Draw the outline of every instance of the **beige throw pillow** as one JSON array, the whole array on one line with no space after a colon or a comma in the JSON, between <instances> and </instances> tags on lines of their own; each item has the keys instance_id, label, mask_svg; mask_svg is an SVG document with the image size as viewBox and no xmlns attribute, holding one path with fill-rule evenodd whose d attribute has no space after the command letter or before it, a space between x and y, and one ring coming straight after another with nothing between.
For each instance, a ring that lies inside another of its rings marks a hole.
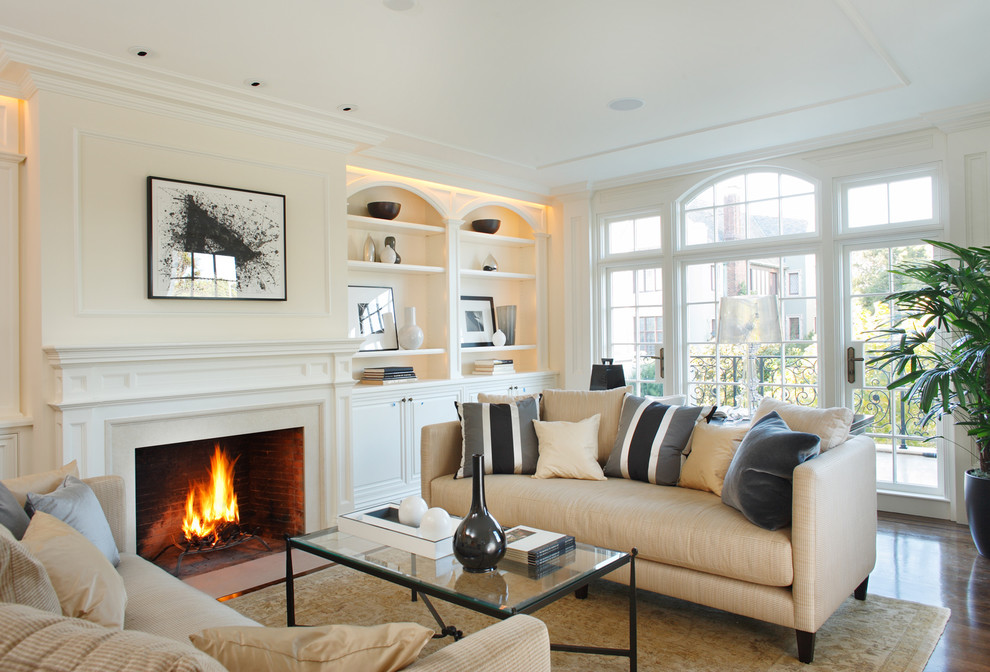
<instances>
[{"instance_id":1,"label":"beige throw pillow","mask_svg":"<svg viewBox=\"0 0 990 672\"><path fill-rule=\"evenodd\" d=\"M78 478L79 474L77 463L73 461L56 470L36 474L32 474L4 480L3 484L13 493L22 507L26 504L28 492L47 494L52 492L61 485L67 475L71 475Z\"/></svg>"},{"instance_id":2,"label":"beige throw pillow","mask_svg":"<svg viewBox=\"0 0 990 672\"><path fill-rule=\"evenodd\" d=\"M555 421L577 422L591 417L596 414L601 414L598 437L598 449L597 458L600 464L604 464L608 459L615 442L624 396L632 391L631 386L607 390L592 391L574 390L544 390L543 395L544 420Z\"/></svg>"},{"instance_id":3,"label":"beige throw pillow","mask_svg":"<svg viewBox=\"0 0 990 672\"><path fill-rule=\"evenodd\" d=\"M72 527L51 515L40 511L35 513L22 541L31 553L43 564L58 597L63 615L82 618L113 629L122 629L127 599L123 580L101 551Z\"/></svg>"},{"instance_id":4,"label":"beige throw pillow","mask_svg":"<svg viewBox=\"0 0 990 672\"><path fill-rule=\"evenodd\" d=\"M566 422L534 421L534 427L539 441L539 456L534 478L546 479L551 478L562 478L592 480L606 480L601 465L597 462L600 413L580 422Z\"/></svg>"},{"instance_id":5,"label":"beige throw pillow","mask_svg":"<svg viewBox=\"0 0 990 672\"><path fill-rule=\"evenodd\" d=\"M700 423L695 426L692 439L693 449L681 469L678 486L693 489L711 492L721 497L723 482L737 448L749 429L748 425L724 425Z\"/></svg>"},{"instance_id":6,"label":"beige throw pillow","mask_svg":"<svg viewBox=\"0 0 990 672\"><path fill-rule=\"evenodd\" d=\"M346 670L389 672L400 670L415 661L423 647L432 637L433 631L415 623L392 623L376 626L331 625L305 628L226 627L210 628L189 637L193 645L214 658L231 670L264 670L268 672L334 672Z\"/></svg>"},{"instance_id":7,"label":"beige throw pillow","mask_svg":"<svg viewBox=\"0 0 990 672\"><path fill-rule=\"evenodd\" d=\"M23 544L17 541L6 527L0 525L0 603L14 603L30 606L61 615L61 609L58 597L43 565L27 549Z\"/></svg>"},{"instance_id":8,"label":"beige throw pillow","mask_svg":"<svg viewBox=\"0 0 990 672\"><path fill-rule=\"evenodd\" d=\"M801 406L787 403L768 397L764 397L752 419L751 425L775 410L792 431L811 433L820 437L822 453L847 441L854 414L850 408L838 407L823 409Z\"/></svg>"}]
</instances>

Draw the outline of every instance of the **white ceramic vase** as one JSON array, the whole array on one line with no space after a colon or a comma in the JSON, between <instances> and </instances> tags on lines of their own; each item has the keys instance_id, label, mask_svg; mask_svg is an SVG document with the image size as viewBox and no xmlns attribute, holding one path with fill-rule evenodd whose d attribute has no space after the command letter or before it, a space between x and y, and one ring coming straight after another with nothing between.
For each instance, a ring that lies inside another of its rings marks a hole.
<instances>
[{"instance_id":1,"label":"white ceramic vase","mask_svg":"<svg viewBox=\"0 0 990 672\"><path fill-rule=\"evenodd\" d=\"M493 345L497 347L502 347L506 342L506 337L505 333L500 330L496 330L493 335L492 338Z\"/></svg>"},{"instance_id":2,"label":"white ceramic vase","mask_svg":"<svg viewBox=\"0 0 990 672\"><path fill-rule=\"evenodd\" d=\"M407 307L405 310L405 324L398 330L398 341L400 346L406 350L414 350L418 349L422 346L424 339L424 332L416 323L416 307Z\"/></svg>"}]
</instances>

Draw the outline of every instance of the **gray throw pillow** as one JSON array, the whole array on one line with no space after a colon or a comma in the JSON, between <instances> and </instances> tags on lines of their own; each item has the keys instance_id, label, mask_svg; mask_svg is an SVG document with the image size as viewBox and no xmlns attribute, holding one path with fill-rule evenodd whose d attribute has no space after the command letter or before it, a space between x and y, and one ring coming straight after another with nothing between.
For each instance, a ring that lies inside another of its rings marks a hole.
<instances>
[{"instance_id":1,"label":"gray throw pillow","mask_svg":"<svg viewBox=\"0 0 990 672\"><path fill-rule=\"evenodd\" d=\"M485 473L506 474L535 474L539 454L538 441L533 422L539 419L537 400L531 396L512 403L485 403L473 402L455 404L461 419L463 446L462 465L455 477L471 477L473 473L473 454L486 454Z\"/></svg>"},{"instance_id":2,"label":"gray throw pillow","mask_svg":"<svg viewBox=\"0 0 990 672\"><path fill-rule=\"evenodd\" d=\"M604 469L605 476L643 481L660 485L674 486L678 483L683 452L688 444L696 423L704 409L698 406L672 406L643 397L627 395L623 401L615 443Z\"/></svg>"},{"instance_id":3,"label":"gray throw pillow","mask_svg":"<svg viewBox=\"0 0 990 672\"><path fill-rule=\"evenodd\" d=\"M22 539L24 533L30 521L29 517L24 510L13 493L4 485L0 482L0 523L10 531L16 540Z\"/></svg>"},{"instance_id":4,"label":"gray throw pillow","mask_svg":"<svg viewBox=\"0 0 990 672\"><path fill-rule=\"evenodd\" d=\"M97 497L90 487L74 476L68 474L61 485L52 493L45 495L31 493L27 495L28 509L45 512L63 521L79 532L97 547L115 567L120 563L120 557L108 522Z\"/></svg>"},{"instance_id":5,"label":"gray throw pillow","mask_svg":"<svg viewBox=\"0 0 990 672\"><path fill-rule=\"evenodd\" d=\"M793 472L795 467L819 454L821 440L817 435L791 431L775 410L757 421L746 434L735 453L726 474L721 495L723 503L740 511L751 522L765 529L776 530L792 524Z\"/></svg>"}]
</instances>

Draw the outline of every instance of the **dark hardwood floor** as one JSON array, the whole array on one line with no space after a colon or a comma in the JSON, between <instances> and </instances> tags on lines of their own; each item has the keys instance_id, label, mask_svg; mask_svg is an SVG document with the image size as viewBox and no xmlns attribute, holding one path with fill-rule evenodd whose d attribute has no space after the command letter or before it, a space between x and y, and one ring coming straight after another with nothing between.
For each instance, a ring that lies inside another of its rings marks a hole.
<instances>
[{"instance_id":1,"label":"dark hardwood floor","mask_svg":"<svg viewBox=\"0 0 990 672\"><path fill-rule=\"evenodd\" d=\"M878 523L877 564L868 584L870 593L950 608L952 613L943 635L925 668L925 672L990 672L990 559L978 555L967 527L950 522L896 514L880 513Z\"/></svg>"}]
</instances>

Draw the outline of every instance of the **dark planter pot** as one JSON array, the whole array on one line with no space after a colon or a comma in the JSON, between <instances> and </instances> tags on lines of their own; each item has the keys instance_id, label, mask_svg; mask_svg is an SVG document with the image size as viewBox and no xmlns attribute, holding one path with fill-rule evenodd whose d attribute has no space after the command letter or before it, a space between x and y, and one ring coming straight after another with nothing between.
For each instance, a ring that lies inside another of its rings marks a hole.
<instances>
[{"instance_id":1,"label":"dark planter pot","mask_svg":"<svg viewBox=\"0 0 990 672\"><path fill-rule=\"evenodd\" d=\"M476 454L473 458L473 491L470 511L464 518L453 536L453 549L455 557L464 566L465 572L480 573L493 571L506 552L506 542L504 532L499 524L486 508L484 489L484 456Z\"/></svg>"},{"instance_id":2,"label":"dark planter pot","mask_svg":"<svg viewBox=\"0 0 990 672\"><path fill-rule=\"evenodd\" d=\"M979 553L986 557L990 557L990 479L975 477L968 470L965 475L965 484L964 493L968 522L972 537Z\"/></svg>"}]
</instances>

